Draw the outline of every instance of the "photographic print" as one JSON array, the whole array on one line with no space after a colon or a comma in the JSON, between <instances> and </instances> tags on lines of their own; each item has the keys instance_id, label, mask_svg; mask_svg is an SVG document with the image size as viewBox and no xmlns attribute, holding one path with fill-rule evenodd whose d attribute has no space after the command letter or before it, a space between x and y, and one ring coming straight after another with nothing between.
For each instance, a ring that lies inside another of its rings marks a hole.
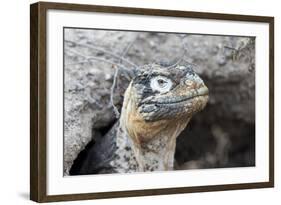
<instances>
[{"instance_id":1,"label":"photographic print","mask_svg":"<svg viewBox=\"0 0 281 205\"><path fill-rule=\"evenodd\" d=\"M255 166L255 37L243 36L223 36L217 35L114 30L105 30L90 28L64 28L64 175L105 174L198 169L240 167Z\"/></svg>"}]
</instances>

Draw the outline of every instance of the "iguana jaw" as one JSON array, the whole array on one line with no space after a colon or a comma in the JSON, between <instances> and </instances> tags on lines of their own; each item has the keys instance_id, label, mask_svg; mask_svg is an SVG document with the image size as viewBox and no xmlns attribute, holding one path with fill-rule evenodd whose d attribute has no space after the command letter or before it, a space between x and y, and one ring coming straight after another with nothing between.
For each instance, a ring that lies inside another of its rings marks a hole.
<instances>
[{"instance_id":1,"label":"iguana jaw","mask_svg":"<svg viewBox=\"0 0 281 205\"><path fill-rule=\"evenodd\" d=\"M166 95L160 95L147 98L140 102L137 106L137 110L147 122L154 122L159 120L168 119L175 119L179 117L191 117L197 112L202 110L206 105L208 101L208 96L209 92L207 87L202 83L201 87L193 89L189 89L179 88L177 93L170 93Z\"/></svg>"}]
</instances>

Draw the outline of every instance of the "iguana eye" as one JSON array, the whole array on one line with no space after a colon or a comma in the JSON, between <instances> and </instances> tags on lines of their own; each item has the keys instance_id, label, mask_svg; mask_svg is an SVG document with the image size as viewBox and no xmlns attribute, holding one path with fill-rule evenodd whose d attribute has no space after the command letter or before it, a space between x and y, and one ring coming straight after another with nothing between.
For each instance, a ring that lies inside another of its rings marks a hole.
<instances>
[{"instance_id":1,"label":"iguana eye","mask_svg":"<svg viewBox=\"0 0 281 205\"><path fill-rule=\"evenodd\" d=\"M150 82L150 87L151 87L153 91L159 91L160 93L169 92L172 87L172 81L166 77L162 76L157 76L153 78L152 78Z\"/></svg>"}]
</instances>

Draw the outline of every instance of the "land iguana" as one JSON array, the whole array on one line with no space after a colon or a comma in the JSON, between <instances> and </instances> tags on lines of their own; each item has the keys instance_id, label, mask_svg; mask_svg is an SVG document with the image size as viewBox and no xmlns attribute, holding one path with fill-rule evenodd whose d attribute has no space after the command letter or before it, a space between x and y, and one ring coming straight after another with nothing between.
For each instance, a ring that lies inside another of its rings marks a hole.
<instances>
[{"instance_id":1,"label":"land iguana","mask_svg":"<svg viewBox=\"0 0 281 205\"><path fill-rule=\"evenodd\" d=\"M168 66L160 64L150 64L137 68L134 76L126 90L124 96L120 119L118 121L105 136L101 137L88 152L87 156L79 169L75 174L118 173L126 173L140 171L161 171L174 169L174 157L177 137L187 125L194 114L200 111L206 106L209 97L209 93L208 89L201 78L194 72L192 65L178 65Z\"/></svg>"}]
</instances>

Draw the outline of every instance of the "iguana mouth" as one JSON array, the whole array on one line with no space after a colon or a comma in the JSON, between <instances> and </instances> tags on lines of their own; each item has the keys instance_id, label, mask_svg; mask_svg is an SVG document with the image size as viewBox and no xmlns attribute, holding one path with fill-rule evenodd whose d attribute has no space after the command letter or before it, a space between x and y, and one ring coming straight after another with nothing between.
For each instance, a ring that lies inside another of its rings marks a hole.
<instances>
[{"instance_id":1,"label":"iguana mouth","mask_svg":"<svg viewBox=\"0 0 281 205\"><path fill-rule=\"evenodd\" d=\"M185 95L175 96L165 96L157 98L151 99L147 99L142 102L141 105L144 104L153 104L158 105L173 104L185 102L198 97L208 96L209 95L209 91L207 87L205 86L198 89L192 91Z\"/></svg>"},{"instance_id":2,"label":"iguana mouth","mask_svg":"<svg viewBox=\"0 0 281 205\"><path fill-rule=\"evenodd\" d=\"M198 97L208 96L206 95L208 94L204 94L200 95L196 95L186 98L185 98L181 100L176 101L172 101L165 103L167 102L155 103L158 104L174 104L179 103L186 102L192 99L194 99Z\"/></svg>"}]
</instances>

